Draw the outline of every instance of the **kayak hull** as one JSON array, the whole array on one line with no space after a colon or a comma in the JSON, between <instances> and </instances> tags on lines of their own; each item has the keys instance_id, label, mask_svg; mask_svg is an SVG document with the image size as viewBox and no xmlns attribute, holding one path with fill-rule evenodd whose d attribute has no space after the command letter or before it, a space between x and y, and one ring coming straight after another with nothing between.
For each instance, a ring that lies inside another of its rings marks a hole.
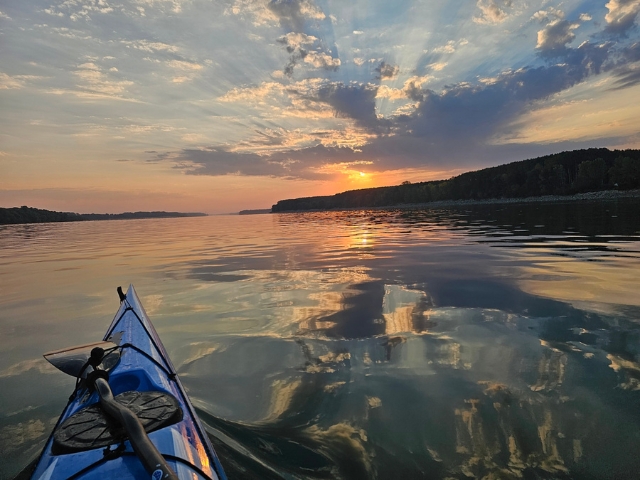
<instances>
[{"instance_id":1,"label":"kayak hull","mask_svg":"<svg viewBox=\"0 0 640 480\"><path fill-rule=\"evenodd\" d=\"M134 289L131 285L103 340L117 344L120 348L120 361L110 372L108 382L114 396L128 392L159 392L174 397L182 412L181 419L177 422L148 433L149 438L180 479L199 479L224 480L226 477L216 454L157 333L150 321ZM59 449L54 448L54 433L69 417L99 402L98 393L79 389L64 410L51 436L45 446L32 476L35 480L116 478L120 480L150 478L128 440L104 447L59 454Z\"/></svg>"}]
</instances>

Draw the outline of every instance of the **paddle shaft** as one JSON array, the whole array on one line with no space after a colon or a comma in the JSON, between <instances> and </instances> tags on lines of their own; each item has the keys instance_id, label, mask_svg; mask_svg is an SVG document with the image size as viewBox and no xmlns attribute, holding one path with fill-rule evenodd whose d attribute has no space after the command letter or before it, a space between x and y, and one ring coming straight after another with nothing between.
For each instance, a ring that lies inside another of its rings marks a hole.
<instances>
[{"instance_id":1,"label":"paddle shaft","mask_svg":"<svg viewBox=\"0 0 640 480\"><path fill-rule=\"evenodd\" d=\"M96 378L94 383L100 397L100 403L105 412L124 427L134 451L140 460L147 472L151 475L153 480L179 480L178 476L173 471L164 458L149 438L140 421L136 415L129 409L117 402L114 398L110 387L107 381L102 378Z\"/></svg>"}]
</instances>

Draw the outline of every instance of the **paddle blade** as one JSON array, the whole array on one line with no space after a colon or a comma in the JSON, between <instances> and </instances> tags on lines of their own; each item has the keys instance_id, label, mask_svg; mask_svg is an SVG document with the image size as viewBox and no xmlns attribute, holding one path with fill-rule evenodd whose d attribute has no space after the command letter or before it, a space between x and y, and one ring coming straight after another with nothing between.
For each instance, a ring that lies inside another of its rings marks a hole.
<instances>
[{"instance_id":1,"label":"paddle blade","mask_svg":"<svg viewBox=\"0 0 640 480\"><path fill-rule=\"evenodd\" d=\"M81 371L90 357L92 349L99 347L106 351L115 348L104 356L101 364L101 368L108 371L116 365L120 357L120 351L117 344L106 341L71 347L59 350L50 352L43 355L46 360L57 368L65 373L77 378L80 377L84 378L85 374Z\"/></svg>"}]
</instances>

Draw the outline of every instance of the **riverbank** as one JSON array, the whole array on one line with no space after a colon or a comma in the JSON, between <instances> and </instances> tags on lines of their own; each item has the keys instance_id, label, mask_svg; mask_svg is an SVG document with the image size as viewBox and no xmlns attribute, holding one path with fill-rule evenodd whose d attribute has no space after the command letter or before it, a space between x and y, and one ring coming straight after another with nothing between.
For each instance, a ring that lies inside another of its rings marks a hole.
<instances>
[{"instance_id":1,"label":"riverbank","mask_svg":"<svg viewBox=\"0 0 640 480\"><path fill-rule=\"evenodd\" d=\"M433 208L451 206L478 205L529 203L571 202L582 201L603 201L614 200L622 198L640 198L640 189L623 191L617 190L610 190L593 192L589 192L563 196L557 195L551 195L535 197L513 198L501 198L481 200L447 200L424 203L398 205L384 208L405 208L426 207Z\"/></svg>"},{"instance_id":2,"label":"riverbank","mask_svg":"<svg viewBox=\"0 0 640 480\"><path fill-rule=\"evenodd\" d=\"M384 206L370 207L360 207L328 209L296 210L277 212L273 213L296 213L312 211L337 211L360 210L382 210L399 209L432 208L485 205L515 204L550 203L602 201L609 201L626 198L636 198L640 199L640 189L632 190L610 190L582 193L571 195L562 196L558 195L552 195L518 198L499 198L480 200L444 200L431 202L417 203L408 203Z\"/></svg>"},{"instance_id":3,"label":"riverbank","mask_svg":"<svg viewBox=\"0 0 640 480\"><path fill-rule=\"evenodd\" d=\"M151 218L173 218L203 216L208 216L204 213L190 213L158 211L150 212L128 212L117 214L83 214L71 212L59 212L23 206L24 207L0 208L0 225L43 223L74 222L81 221L112 220L144 219Z\"/></svg>"}]
</instances>

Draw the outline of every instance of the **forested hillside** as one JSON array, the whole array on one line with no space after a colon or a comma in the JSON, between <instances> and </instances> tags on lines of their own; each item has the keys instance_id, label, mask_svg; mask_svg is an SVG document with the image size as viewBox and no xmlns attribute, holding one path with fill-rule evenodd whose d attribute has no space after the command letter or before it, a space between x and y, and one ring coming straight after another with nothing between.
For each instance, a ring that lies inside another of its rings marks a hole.
<instances>
[{"instance_id":1,"label":"forested hillside","mask_svg":"<svg viewBox=\"0 0 640 480\"><path fill-rule=\"evenodd\" d=\"M565 152L465 173L447 180L413 183L405 182L401 185L348 191L334 195L282 200L272 207L273 212L302 210L377 207L448 200L515 198L549 195L568 195L578 193L611 189L629 189L640 188L640 150L611 150L600 148Z\"/></svg>"}]
</instances>

